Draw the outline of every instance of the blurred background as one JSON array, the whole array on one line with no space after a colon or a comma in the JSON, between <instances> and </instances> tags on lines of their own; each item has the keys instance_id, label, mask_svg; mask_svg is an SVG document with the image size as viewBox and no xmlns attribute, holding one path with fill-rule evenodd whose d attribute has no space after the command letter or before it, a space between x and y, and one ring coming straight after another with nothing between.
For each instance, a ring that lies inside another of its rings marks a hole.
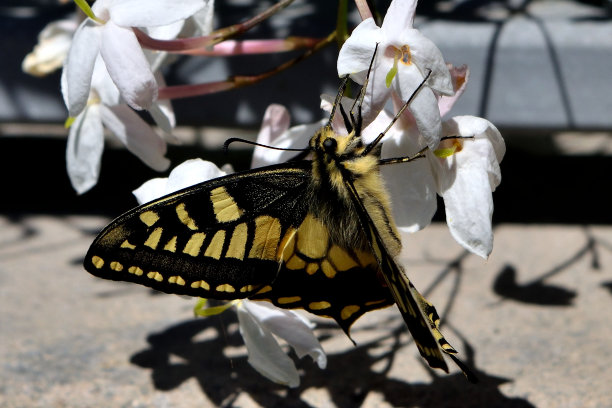
<instances>
[{"instance_id":1,"label":"blurred background","mask_svg":"<svg viewBox=\"0 0 612 408\"><path fill-rule=\"evenodd\" d=\"M529 358L503 380L485 374L485 388L464 392L461 378L442 384L449 393L437 393L436 388L410 389L407 395L426 402L419 406L445 406L444 401L455 398L458 406L591 406L612 407L607 385L612 378L612 364L606 346L612 333L612 214L611 209L612 139L612 2L608 0L505 0L420 1L415 26L436 43L449 63L470 66L469 86L450 114L483 116L499 128L509 148L501 165L503 179L495 194L494 224L501 235L489 264L481 265L489 304L502 302L510 308L502 313L509 326L521 330L520 316L542 316L530 323L539 329L523 333L538 345L505 346L518 348L563 342L564 330L575 318L598 329L572 332L572 344L587 346L569 362L564 346L543 371L529 374ZM71 268L86 284L91 283L78 258L104 222L137 204L130 191L157 174L111 139L105 148L99 184L80 197L71 188L65 168L66 129L62 127L67 115L59 89L59 72L40 79L21 72L21 61L37 42L37 35L46 24L74 12L74 5L52 0L3 0L0 6L0 168L3 195L0 201L0 290L4 322L0 324L0 334L9 340L11 327L23 335L10 344L21 344L0 375L12 379L19 371L24 379L9 384L52 383L57 394L63 390L42 365L34 375L29 365L21 366L18 361L72 359L71 348L85 355L89 339L68 347L58 356L52 347L35 359L40 345L28 335L29 329L14 322L29 316L13 310L18 300L38 296L37 312L58 293L80 290L69 273L53 293L38 285L32 292L6 282L15 279L28 287L31 281L14 273L33 274L44 282L54 280L44 267L53 256L65 257L51 268ZM291 111L292 125L317 121L325 115L319 110L320 93L336 93L338 82L335 64L338 49L334 43L296 66L252 86L217 94L173 101L179 133L188 142L168 148L173 167L188 158L201 157L221 165L229 161L239 170L249 166L251 148L235 145L229 157L220 152L223 141L230 137L255 138L267 105L280 102ZM244 38L281 38L290 35L324 37L335 28L337 3L329 0L296 0L292 5L246 34ZM232 75L261 73L293 57L298 53L223 58L183 57L165 72L168 85L216 81ZM124 399L112 394L114 406L179 406L158 392L172 383L173 373L161 370L169 384L152 377L149 390L146 378ZM341 387L328 390L346 396L345 400L317 394L310 405L295 391L286 406L384 406L367 396L368 382L359 383L358 391L348 381L350 396ZM252 0L216 0L215 28L246 20L274 2ZM579 397L579 390L553 385L559 378L547 377L547 370L573 371L596 388ZM161 324L156 314L143 312L153 324L128 331L143 343L147 332L160 331L168 343L175 337L169 314ZM496 385L530 375L545 378L551 389L540 394L527 383L511 390L512 398L501 395ZM84 387L82 396L69 387L74 378L65 379L68 400L41 400L40 406L85 406L70 400L91 394L103 396L99 388ZM236 401L201 384L219 380L199 376L200 386L215 405L233 406ZM8 397L14 389L0 386L0 406L17 406L31 400ZM130 364L124 357L118 364L151 368L157 359L134 353ZM431 267L441 273L466 257L460 252ZM153 311L168 308L159 297L148 294L131 298L151 303ZM262 398L243 406L284 406L282 400ZM396 386L373 387L381 393L401 393L407 383ZM121 347L101 344L92 353L121 352ZM350 367L364 356L354 352L342 363ZM602 357L585 372L584 356ZM40 224L41 217L62 222L43 233L47 221ZM414 406L400 397L384 402L389 405ZM189 322L175 327L182 334L196 330ZM62 306L61 323L69 322L70 306ZM189 317L189 301L173 307ZM141 405L135 396L155 389L156 397L143 397ZM41 398L49 388L39 384L33 393ZM573 307L573 318L561 313L562 307ZM491 331L489 348L501 343ZM540 329L549 323L555 328L545 336ZM353 27L360 20L354 9L350 15ZM79 333L79 328L68 323L67 333ZM374 375L371 380L379 385L386 379ZM444 221L442 204L435 221ZM60 239L62 233L72 237L68 244ZM109 301L98 292L95 302ZM50 365L54 370L78 368ZM548 281L559 278L564 282L553 285ZM581 304L579 293L591 300ZM561 397L545 402L557 391ZM388 1L376 2L383 11ZM499 321L500 315L490 314L489 319ZM438 296L446 300L452 290ZM241 385L253 392L254 384ZM434 233L430 245L439 243ZM319 375L309 367L306 374ZM258 375L247 370L240 375ZM41 328L52 323L43 319ZM117 293L109 285L107 294ZM475 313L484 305L472 306Z\"/></svg>"}]
</instances>

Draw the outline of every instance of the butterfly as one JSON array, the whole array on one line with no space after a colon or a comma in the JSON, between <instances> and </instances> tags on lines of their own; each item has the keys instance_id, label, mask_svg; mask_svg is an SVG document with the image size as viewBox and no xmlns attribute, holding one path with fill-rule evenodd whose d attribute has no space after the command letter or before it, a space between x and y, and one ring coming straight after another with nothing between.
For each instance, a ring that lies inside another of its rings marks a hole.
<instances>
[{"instance_id":1,"label":"butterfly","mask_svg":"<svg viewBox=\"0 0 612 408\"><path fill-rule=\"evenodd\" d=\"M379 170L381 165L411 161L424 154L425 148L417 156L391 159L380 159L382 132L374 142L365 145L361 138L361 107L365 86L348 115L340 102L349 77L343 79L328 121L311 139L308 146L299 157L284 163L228 175L192 186L132 209L111 222L96 238L85 257L84 266L87 271L100 278L138 283L163 292L208 298L266 300L281 308L300 308L317 315L334 319L348 336L351 325L364 313L396 304L422 356L430 366L448 371L443 354L450 356L472 382L476 378L465 365L454 356L457 352L439 331L440 319L434 307L414 287L397 258L401 248L401 240L391 214L391 204ZM332 121L338 105L349 134L339 134L332 129ZM428 75L401 110L406 108L426 82ZM302 158L309 153L312 159Z\"/></svg>"}]
</instances>

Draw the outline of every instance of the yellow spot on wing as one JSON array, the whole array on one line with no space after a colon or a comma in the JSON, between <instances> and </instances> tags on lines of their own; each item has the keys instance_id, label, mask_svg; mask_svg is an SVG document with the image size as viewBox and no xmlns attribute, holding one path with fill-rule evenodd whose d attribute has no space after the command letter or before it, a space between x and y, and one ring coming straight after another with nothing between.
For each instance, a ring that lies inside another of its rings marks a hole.
<instances>
[{"instance_id":1,"label":"yellow spot on wing","mask_svg":"<svg viewBox=\"0 0 612 408\"><path fill-rule=\"evenodd\" d=\"M175 251L176 253L176 248L177 236L173 236L165 245L163 248L163 249L174 253Z\"/></svg>"},{"instance_id":2,"label":"yellow spot on wing","mask_svg":"<svg viewBox=\"0 0 612 408\"><path fill-rule=\"evenodd\" d=\"M241 293L252 292L256 287L252 285L247 285L240 288L240 291Z\"/></svg>"},{"instance_id":3,"label":"yellow spot on wing","mask_svg":"<svg viewBox=\"0 0 612 408\"><path fill-rule=\"evenodd\" d=\"M293 255L286 264L286 268L293 270L303 270L307 263L296 255Z\"/></svg>"},{"instance_id":4,"label":"yellow spot on wing","mask_svg":"<svg viewBox=\"0 0 612 408\"><path fill-rule=\"evenodd\" d=\"M206 281L202 280L198 281L192 282L190 286L193 288L201 288L206 290L210 290L210 286Z\"/></svg>"},{"instance_id":5,"label":"yellow spot on wing","mask_svg":"<svg viewBox=\"0 0 612 408\"><path fill-rule=\"evenodd\" d=\"M316 273L319 269L319 268L318 264L314 263L309 263L306 268L306 272L310 275L312 275Z\"/></svg>"},{"instance_id":6,"label":"yellow spot on wing","mask_svg":"<svg viewBox=\"0 0 612 408\"><path fill-rule=\"evenodd\" d=\"M91 262L92 260L92 264L98 269L102 268L102 267L104 264L104 260L98 256L93 256Z\"/></svg>"},{"instance_id":7,"label":"yellow spot on wing","mask_svg":"<svg viewBox=\"0 0 612 408\"><path fill-rule=\"evenodd\" d=\"M184 286L186 282L185 281L182 277L178 276L172 276L168 278L168 282L170 283L177 284L181 286Z\"/></svg>"},{"instance_id":8,"label":"yellow spot on wing","mask_svg":"<svg viewBox=\"0 0 612 408\"><path fill-rule=\"evenodd\" d=\"M153 279L159 282L163 281L163 276L158 272L150 272L146 274L148 278Z\"/></svg>"},{"instance_id":9,"label":"yellow spot on wing","mask_svg":"<svg viewBox=\"0 0 612 408\"><path fill-rule=\"evenodd\" d=\"M331 307L331 305L329 302L325 301L319 301L317 302L312 302L308 304L309 309L314 310L321 310L326 309Z\"/></svg>"},{"instance_id":10,"label":"yellow spot on wing","mask_svg":"<svg viewBox=\"0 0 612 408\"><path fill-rule=\"evenodd\" d=\"M358 311L359 311L360 307L356 305L348 305L350 306L345 306L341 311L341 317L344 321L345 320L349 319L352 315Z\"/></svg>"},{"instance_id":11,"label":"yellow spot on wing","mask_svg":"<svg viewBox=\"0 0 612 408\"><path fill-rule=\"evenodd\" d=\"M159 216L156 212L152 211L147 211L142 213L141 213L139 217L142 222L149 227L153 225L158 221L160 217Z\"/></svg>"},{"instance_id":12,"label":"yellow spot on wing","mask_svg":"<svg viewBox=\"0 0 612 408\"><path fill-rule=\"evenodd\" d=\"M199 233L194 233L190 238L183 250L183 253L188 254L194 257L198 255L201 247L205 238L206 234L201 232Z\"/></svg>"},{"instance_id":13,"label":"yellow spot on wing","mask_svg":"<svg viewBox=\"0 0 612 408\"><path fill-rule=\"evenodd\" d=\"M142 269L136 266L130 266L132 267L128 268L128 272L137 276L141 276L144 273Z\"/></svg>"},{"instance_id":14,"label":"yellow spot on wing","mask_svg":"<svg viewBox=\"0 0 612 408\"><path fill-rule=\"evenodd\" d=\"M327 278L331 278L335 277L336 273L336 271L333 267L328 261L326 258L321 264L321 268L323 272Z\"/></svg>"},{"instance_id":15,"label":"yellow spot on wing","mask_svg":"<svg viewBox=\"0 0 612 408\"><path fill-rule=\"evenodd\" d=\"M266 293L272 291L272 287L268 285L267 285L262 288L262 289L257 292L257 294L261 294Z\"/></svg>"},{"instance_id":16,"label":"yellow spot on wing","mask_svg":"<svg viewBox=\"0 0 612 408\"><path fill-rule=\"evenodd\" d=\"M230 242L227 252L225 256L231 258L243 260L246 248L246 244L248 235L248 228L246 223L241 223L234 228Z\"/></svg>"},{"instance_id":17,"label":"yellow spot on wing","mask_svg":"<svg viewBox=\"0 0 612 408\"><path fill-rule=\"evenodd\" d=\"M181 203L176 206L176 212L178 217L180 221L190 229L193 230L197 230L198 228L195 222L189 215L185 208L185 203Z\"/></svg>"},{"instance_id":18,"label":"yellow spot on wing","mask_svg":"<svg viewBox=\"0 0 612 408\"><path fill-rule=\"evenodd\" d=\"M372 254L368 252L365 252L357 250L355 252L359 261L359 263L361 267L365 267L371 264L375 264L376 260Z\"/></svg>"},{"instance_id":19,"label":"yellow spot on wing","mask_svg":"<svg viewBox=\"0 0 612 408\"><path fill-rule=\"evenodd\" d=\"M294 296L290 297L281 297L277 299L278 303L281 304L288 304L297 302L301 301L301 297L299 296Z\"/></svg>"},{"instance_id":20,"label":"yellow spot on wing","mask_svg":"<svg viewBox=\"0 0 612 408\"><path fill-rule=\"evenodd\" d=\"M235 292L235 288L232 285L228 284L221 284L216 287L216 290L219 292L226 292L231 293Z\"/></svg>"},{"instance_id":21,"label":"yellow spot on wing","mask_svg":"<svg viewBox=\"0 0 612 408\"><path fill-rule=\"evenodd\" d=\"M149 236L145 242L144 245L149 247L153 249L156 249L159 243L163 229L160 227L156 227L153 231Z\"/></svg>"},{"instance_id":22,"label":"yellow spot on wing","mask_svg":"<svg viewBox=\"0 0 612 408\"><path fill-rule=\"evenodd\" d=\"M211 196L210 198L213 205L213 210L215 214L216 218L219 222L230 222L239 219L244 212L239 208L234 200L224 187L219 187L210 191Z\"/></svg>"},{"instance_id":23,"label":"yellow spot on wing","mask_svg":"<svg viewBox=\"0 0 612 408\"><path fill-rule=\"evenodd\" d=\"M225 240L225 230L218 230L215 234L211 240L204 254L204 256L210 257L216 259L220 258Z\"/></svg>"},{"instance_id":24,"label":"yellow spot on wing","mask_svg":"<svg viewBox=\"0 0 612 408\"><path fill-rule=\"evenodd\" d=\"M312 215L308 214L298 229L297 246L297 251L312 259L321 259L327 254L328 244L328 230L320 221Z\"/></svg>"},{"instance_id":25,"label":"yellow spot on wing","mask_svg":"<svg viewBox=\"0 0 612 408\"><path fill-rule=\"evenodd\" d=\"M337 246L338 245L333 245L330 249L328 253L328 258L330 261L338 271L345 271L355 267L359 266L355 260L343 249Z\"/></svg>"},{"instance_id":26,"label":"yellow spot on wing","mask_svg":"<svg viewBox=\"0 0 612 408\"><path fill-rule=\"evenodd\" d=\"M276 218L265 215L256 218L255 221L256 227L252 245L248 258L256 258L266 260L276 260L277 248L279 243L281 231L281 226L280 221Z\"/></svg>"},{"instance_id":27,"label":"yellow spot on wing","mask_svg":"<svg viewBox=\"0 0 612 408\"><path fill-rule=\"evenodd\" d=\"M118 272L123 270L123 266L121 263L114 261L110 263L110 268L113 270L118 271Z\"/></svg>"},{"instance_id":28,"label":"yellow spot on wing","mask_svg":"<svg viewBox=\"0 0 612 408\"><path fill-rule=\"evenodd\" d=\"M136 246L128 242L127 238L121 245L120 247L123 248L131 249L135 249L136 247Z\"/></svg>"}]
</instances>

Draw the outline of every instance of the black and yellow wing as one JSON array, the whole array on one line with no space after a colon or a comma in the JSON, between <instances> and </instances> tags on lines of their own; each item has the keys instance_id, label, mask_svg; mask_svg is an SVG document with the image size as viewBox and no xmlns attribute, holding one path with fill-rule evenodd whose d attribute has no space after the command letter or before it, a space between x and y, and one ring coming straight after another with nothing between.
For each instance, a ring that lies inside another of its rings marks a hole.
<instances>
[{"instance_id":1,"label":"black and yellow wing","mask_svg":"<svg viewBox=\"0 0 612 408\"><path fill-rule=\"evenodd\" d=\"M117 218L101 232L89 249L84 262L85 268L94 275L106 279L134 282L165 292L217 299L249 298L267 300L282 308L302 308L315 314L334 318L347 333L352 323L365 312L392 304L392 300L377 278L378 264L372 254L339 247L330 240L326 227L309 212L309 206L304 197L311 175L311 162L306 161L288 163L218 178L185 189L136 208Z\"/></svg>"},{"instance_id":2,"label":"black and yellow wing","mask_svg":"<svg viewBox=\"0 0 612 408\"><path fill-rule=\"evenodd\" d=\"M359 196L359 192L351 181L347 180L346 185L362 226L368 237L368 240L375 258L380 266L383 279L409 330L421 355L431 367L440 368L448 373L448 368L442 353L446 354L458 365L470 382L476 383L477 379L470 369L453 355L458 353L449 343L439 330L440 318L434 306L421 295L411 282L403 269L389 252L378 230L386 226L377 226L369 214Z\"/></svg>"}]
</instances>

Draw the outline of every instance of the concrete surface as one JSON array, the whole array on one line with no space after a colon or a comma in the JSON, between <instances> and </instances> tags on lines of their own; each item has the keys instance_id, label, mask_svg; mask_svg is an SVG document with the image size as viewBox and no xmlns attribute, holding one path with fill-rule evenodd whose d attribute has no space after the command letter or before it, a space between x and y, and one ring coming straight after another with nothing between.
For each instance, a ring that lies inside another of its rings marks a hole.
<instances>
[{"instance_id":1,"label":"concrete surface","mask_svg":"<svg viewBox=\"0 0 612 408\"><path fill-rule=\"evenodd\" d=\"M0 216L0 407L8 407L392 407L611 407L612 357L609 352L612 333L612 226L595 226L498 224L494 251L488 262L467 254L451 239L444 224L434 224L405 243L404 260L415 283L434 302L443 318L445 335L482 379L478 385L471 385L454 369L449 375L425 369L397 311L391 308L366 315L354 328L355 347L332 322L321 320L317 332L329 356L328 369L321 371L308 359L298 362L303 381L298 389L287 389L268 382L248 365L233 311L217 317L196 320L192 316L193 299L157 294L141 286L104 281L92 277L81 268L82 258L95 233L109 220L101 216L65 215Z\"/></svg>"}]
</instances>

